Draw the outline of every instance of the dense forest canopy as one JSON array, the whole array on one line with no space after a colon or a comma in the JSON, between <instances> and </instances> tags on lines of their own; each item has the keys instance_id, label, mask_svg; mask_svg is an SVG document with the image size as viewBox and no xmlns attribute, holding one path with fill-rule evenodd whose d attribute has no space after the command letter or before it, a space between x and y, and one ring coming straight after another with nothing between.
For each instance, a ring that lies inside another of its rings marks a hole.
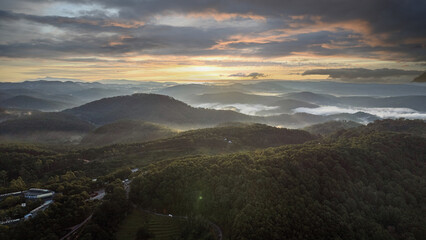
<instances>
[{"instance_id":1,"label":"dense forest canopy","mask_svg":"<svg viewBox=\"0 0 426 240\"><path fill-rule=\"evenodd\" d=\"M425 166L426 146L423 138L403 134L385 133L372 133L367 135L345 138L341 138L336 142L324 144L318 143L267 149L255 152L222 156L182 158L158 163L146 174L134 180L132 184L131 199L145 208L163 209L184 215L204 215L222 226L231 239L280 239L284 236L289 239L404 239L409 238L420 239L426 231L425 225L426 217L417 213L424 211L426 206L422 200L426 183L425 177L426 171Z\"/></svg>"},{"instance_id":2,"label":"dense forest canopy","mask_svg":"<svg viewBox=\"0 0 426 240\"><path fill-rule=\"evenodd\" d=\"M426 183L425 175L426 144L424 133L426 124L423 120L379 120L368 125L330 131L334 123L316 126L315 130L327 132L322 138L301 130L280 129L266 125L230 122L216 127L183 132L171 137L144 143L118 144L99 148L75 149L39 145L7 144L0 145L0 193L25 190L31 187L46 188L56 192L53 205L32 219L15 225L0 227L0 237L6 239L57 239L65 235L69 228L91 217L79 231L79 239L115 239L115 233L122 230L122 221L126 222L126 215L135 213L136 209L188 217L188 221L179 223L174 231L177 239L211 239L211 222L217 224L223 232L224 239L299 239L421 239L426 233L426 218L420 213L426 210L424 202ZM20 207L21 198L9 197L0 203L0 216L3 220L12 217L22 217L26 210L36 206L36 202L27 204L26 208ZM159 217L152 220L146 215L134 236L153 236L155 228L142 224L150 221L165 222ZM104 188L106 195L103 200L87 201L94 193ZM127 179L133 179L127 201L126 185L121 182ZM130 168L140 169L133 173Z\"/></svg>"}]
</instances>

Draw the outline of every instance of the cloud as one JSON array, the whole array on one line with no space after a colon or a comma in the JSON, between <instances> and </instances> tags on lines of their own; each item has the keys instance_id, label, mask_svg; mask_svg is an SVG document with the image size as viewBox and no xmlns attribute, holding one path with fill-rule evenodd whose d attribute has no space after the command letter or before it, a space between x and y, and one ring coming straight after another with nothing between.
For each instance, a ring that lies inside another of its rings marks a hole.
<instances>
[{"instance_id":1,"label":"cloud","mask_svg":"<svg viewBox=\"0 0 426 240\"><path fill-rule=\"evenodd\" d=\"M403 1L397 0L362 0L358 1L312 0L288 1L277 0L211 1L185 0L129 1L117 0L64 0L60 2L53 2L49 0L26 0L16 3L0 0L1 6L7 10L0 11L0 19L11 24L20 20L53 26L65 31L71 31L75 34L92 33L94 38L98 38L100 33L127 34L136 39L150 35L142 28L147 24L156 25L156 19L179 15L184 17L176 19L172 18L162 24L184 23L205 32L201 34L187 34L188 38L175 39L177 43L173 49L166 49L173 54L184 55L211 54L250 55L270 57L295 55L302 52L324 56L354 55L372 58L397 60L408 59L415 61L426 61L426 2L422 0ZM18 13L13 11L23 11L30 6L41 4L46 8L59 9L61 4L79 13L72 16L43 16L44 12L31 11L35 14ZM249 38L229 45L234 51L209 51L204 46L235 39L235 35ZM248 18L259 23L254 27L246 28L226 24L232 21L242 21ZM200 46L183 52L179 45L184 45L189 38ZM167 37L174 38L166 34L151 37L152 41L166 41ZM263 37L270 35L262 41L252 41L252 33ZM213 23L206 26L201 25L204 18L211 18ZM209 40L205 36L214 29L214 33ZM164 54L158 50L149 54ZM62 39L66 39L67 34L63 34ZM90 9L83 12L84 7ZM102 35L108 38L108 34Z\"/></svg>"},{"instance_id":2,"label":"cloud","mask_svg":"<svg viewBox=\"0 0 426 240\"><path fill-rule=\"evenodd\" d=\"M195 105L195 107L206 108L218 110L230 110L242 113L248 115L258 115L267 116L269 115L259 114L259 113L263 111L266 111L278 109L280 107L274 106L269 106L258 104L244 104L236 103L230 104L210 103L203 103L205 104L201 104Z\"/></svg>"},{"instance_id":3,"label":"cloud","mask_svg":"<svg viewBox=\"0 0 426 240\"><path fill-rule=\"evenodd\" d=\"M149 59L164 55L173 60L194 56L202 63L204 57L219 59L217 65L230 68L240 63L244 67L254 67L250 70L244 69L231 71L270 72L277 76L274 71L261 66L286 65L282 63L286 57L309 58L313 61L330 62L329 58L342 64L336 67L344 67L362 59L368 59L371 68L384 67L395 68L396 63L405 62L419 70L426 61L426 0L360 0L356 1L316 0L231 0L227 1L171 0L142 1L119 0L63 0L59 1L45 0L22 0L18 1L0 0L0 57L15 58L62 59L68 63L98 62L110 58L124 60L134 57L143 56ZM257 79L266 76L243 74L237 77ZM228 60L235 57L247 58L247 64ZM287 76L300 71L290 70ZM384 65L383 61L392 61L390 65ZM177 64L186 64L186 59ZM368 77L357 77L367 81ZM335 72L329 76L334 79Z\"/></svg>"},{"instance_id":4,"label":"cloud","mask_svg":"<svg viewBox=\"0 0 426 240\"><path fill-rule=\"evenodd\" d=\"M381 118L396 118L419 119L426 119L426 113L422 113L412 109L408 108L370 108L360 107L346 108L334 106L323 106L316 108L305 108L303 107L292 110L296 113L307 113L315 115L332 115L336 114L345 113L353 114L359 112L363 112L377 116Z\"/></svg>"},{"instance_id":5,"label":"cloud","mask_svg":"<svg viewBox=\"0 0 426 240\"><path fill-rule=\"evenodd\" d=\"M248 74L242 73L237 73L228 75L228 77L237 77L246 78L250 78L254 80L255 79L266 77L269 76L263 73L253 72Z\"/></svg>"},{"instance_id":6,"label":"cloud","mask_svg":"<svg viewBox=\"0 0 426 240\"><path fill-rule=\"evenodd\" d=\"M423 72L419 71L412 70L390 69L386 68L378 69L374 69L374 70L362 68L342 68L338 69L320 69L308 70L302 73L302 75L327 75L333 79L361 79L365 78L369 79L371 78L380 79L392 77L411 76L419 75Z\"/></svg>"}]
</instances>

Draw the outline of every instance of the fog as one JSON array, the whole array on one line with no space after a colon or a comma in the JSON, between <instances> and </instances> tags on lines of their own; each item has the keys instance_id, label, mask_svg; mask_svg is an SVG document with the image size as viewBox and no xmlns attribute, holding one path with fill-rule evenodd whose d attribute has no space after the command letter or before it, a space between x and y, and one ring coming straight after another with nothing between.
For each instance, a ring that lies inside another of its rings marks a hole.
<instances>
[{"instance_id":1,"label":"fog","mask_svg":"<svg viewBox=\"0 0 426 240\"><path fill-rule=\"evenodd\" d=\"M239 112L244 114L251 115L257 115L268 116L264 114L257 114L262 111L274 110L280 108L277 106L268 106L260 104L244 104L236 103L230 104L210 103L205 103L201 104L193 105L196 107L206 108L218 110L231 110Z\"/></svg>"},{"instance_id":2,"label":"fog","mask_svg":"<svg viewBox=\"0 0 426 240\"><path fill-rule=\"evenodd\" d=\"M408 108L374 108L356 107L352 107L344 108L346 107L328 106L322 106L317 108L306 108L302 107L292 110L296 113L307 113L315 115L330 115L344 113L348 113L352 114L358 112L364 112L370 114L375 115L381 118L396 118L419 119L426 119L426 113L422 113L412 109Z\"/></svg>"}]
</instances>

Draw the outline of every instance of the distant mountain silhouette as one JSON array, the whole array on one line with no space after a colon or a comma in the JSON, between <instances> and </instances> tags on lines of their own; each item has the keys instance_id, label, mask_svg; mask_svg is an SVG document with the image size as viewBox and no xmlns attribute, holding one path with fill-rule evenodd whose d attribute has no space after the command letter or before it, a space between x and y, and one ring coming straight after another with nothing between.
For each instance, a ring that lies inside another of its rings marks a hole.
<instances>
[{"instance_id":1,"label":"distant mountain silhouette","mask_svg":"<svg viewBox=\"0 0 426 240\"><path fill-rule=\"evenodd\" d=\"M36 113L15 119L3 121L0 125L0 134L10 134L25 133L37 131L68 131L83 132L87 132L94 128L94 126L87 122L81 120L71 115L63 113L48 113L36 112Z\"/></svg>"},{"instance_id":2,"label":"distant mountain silhouette","mask_svg":"<svg viewBox=\"0 0 426 240\"><path fill-rule=\"evenodd\" d=\"M194 96L191 100L202 103L215 103L230 104L234 103L253 104L269 104L273 102L279 101L281 98L273 96L266 96L250 94L239 92L223 92L219 93L211 93Z\"/></svg>"},{"instance_id":3,"label":"distant mountain silhouette","mask_svg":"<svg viewBox=\"0 0 426 240\"><path fill-rule=\"evenodd\" d=\"M7 99L0 102L0 106L6 108L29 109L39 110L46 111L53 111L62 110L64 109L72 106L71 104L57 101L44 99L28 96L23 95L19 95L19 96L12 97Z\"/></svg>"},{"instance_id":4,"label":"distant mountain silhouette","mask_svg":"<svg viewBox=\"0 0 426 240\"><path fill-rule=\"evenodd\" d=\"M133 95L108 98L101 99L78 107L66 110L64 112L74 115L84 120L86 120L98 125L109 123L123 119L141 120L163 124L180 125L209 125L232 121L248 121L252 118L246 115L231 111L216 110L197 108L192 107L182 102L168 96L153 94L133 94Z\"/></svg>"},{"instance_id":5,"label":"distant mountain silhouette","mask_svg":"<svg viewBox=\"0 0 426 240\"><path fill-rule=\"evenodd\" d=\"M0 142L12 142L19 141L37 143L54 143L52 144L79 142L83 135L84 135L95 127L93 125L68 114L60 113L54 113L32 112L32 114L23 116L17 118L4 121L0 123Z\"/></svg>"},{"instance_id":6,"label":"distant mountain silhouette","mask_svg":"<svg viewBox=\"0 0 426 240\"><path fill-rule=\"evenodd\" d=\"M306 102L317 104L326 105L330 105L335 104L339 102L338 98L332 95L324 94L320 94L309 92L296 92L292 93L289 93L283 96L284 98L293 99Z\"/></svg>"}]
</instances>

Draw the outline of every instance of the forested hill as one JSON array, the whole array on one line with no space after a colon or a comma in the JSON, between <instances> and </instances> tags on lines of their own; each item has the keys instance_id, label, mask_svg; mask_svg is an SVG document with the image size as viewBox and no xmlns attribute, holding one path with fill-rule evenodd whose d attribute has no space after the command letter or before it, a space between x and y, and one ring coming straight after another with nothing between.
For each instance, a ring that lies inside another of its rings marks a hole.
<instances>
[{"instance_id":1,"label":"forested hill","mask_svg":"<svg viewBox=\"0 0 426 240\"><path fill-rule=\"evenodd\" d=\"M170 129L160 125L141 121L133 120L122 120L109 124L104 125L94 130L84 137L80 143L80 145L87 147L90 146L101 146L115 144L120 143L122 144L127 143L131 143L151 141L176 135L178 133Z\"/></svg>"},{"instance_id":2,"label":"forested hill","mask_svg":"<svg viewBox=\"0 0 426 240\"><path fill-rule=\"evenodd\" d=\"M102 99L71 109L65 110L66 113L72 114L80 118L99 125L113 122L122 119L127 119L140 120L164 124L181 125L190 125L194 126L201 125L210 125L230 121L250 121L252 117L231 111L214 110L198 108L194 108L182 102L167 96L154 94L134 94L129 96L122 96Z\"/></svg>"},{"instance_id":3,"label":"forested hill","mask_svg":"<svg viewBox=\"0 0 426 240\"><path fill-rule=\"evenodd\" d=\"M62 113L54 113L56 112L49 113L35 112L29 115L15 119L8 120L0 123L0 134L29 134L33 132L48 131L61 131L63 132L68 131L83 132L87 132L94 128L94 126L86 121L83 121L71 115Z\"/></svg>"},{"instance_id":4,"label":"forested hill","mask_svg":"<svg viewBox=\"0 0 426 240\"><path fill-rule=\"evenodd\" d=\"M280 146L290 144L299 144L316 139L317 137L305 131L273 127L261 124L233 124L228 126L200 129L183 132L173 137L166 138L143 143L123 144L114 145L98 148L91 148L80 151L80 157L91 161L94 166L102 165L101 168L105 168L109 165L120 166L127 164L147 165L148 163L155 162L165 159L193 155L208 155L221 154L253 150L263 148ZM98 167L93 167L94 171Z\"/></svg>"},{"instance_id":5,"label":"forested hill","mask_svg":"<svg viewBox=\"0 0 426 240\"><path fill-rule=\"evenodd\" d=\"M353 129L334 141L310 143L302 145L286 146L254 152L206 157L189 157L159 162L151 166L142 176L135 179L132 184L131 199L145 208L166 210L176 215L200 215L218 224L224 231L225 237L231 239L403 239L422 239L426 233L426 215L422 214L426 208L424 197L426 193L426 138L408 134L374 131L359 134L359 130Z\"/></svg>"},{"instance_id":6,"label":"forested hill","mask_svg":"<svg viewBox=\"0 0 426 240\"><path fill-rule=\"evenodd\" d=\"M325 136L333 133L340 130L344 129L348 129L357 127L362 126L362 124L351 121L330 121L325 123L315 124L302 129L309 132L312 134L320 135Z\"/></svg>"},{"instance_id":7,"label":"forested hill","mask_svg":"<svg viewBox=\"0 0 426 240\"><path fill-rule=\"evenodd\" d=\"M95 127L87 122L69 114L53 112L49 113L37 112L32 111L23 116L1 122L0 123L0 142L21 142L44 143L61 144L68 143L66 144L78 142L80 138Z\"/></svg>"}]
</instances>

